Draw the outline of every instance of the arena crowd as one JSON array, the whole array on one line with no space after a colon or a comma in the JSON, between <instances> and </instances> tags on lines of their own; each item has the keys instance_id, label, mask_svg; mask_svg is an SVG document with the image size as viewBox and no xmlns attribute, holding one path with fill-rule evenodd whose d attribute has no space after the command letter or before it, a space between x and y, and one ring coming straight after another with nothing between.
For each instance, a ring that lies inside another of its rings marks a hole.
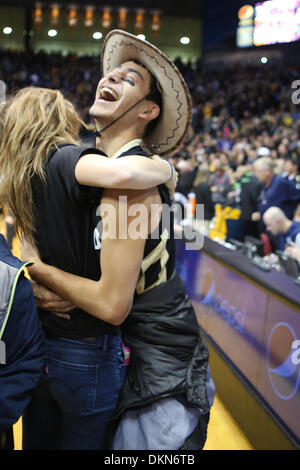
<instances>
[{"instance_id":1,"label":"arena crowd","mask_svg":"<svg viewBox=\"0 0 300 470\"><path fill-rule=\"evenodd\" d=\"M271 227L269 222L265 220L264 214L270 207L278 207L296 231L300 233L300 105L297 101L292 83L300 78L300 65L275 63L251 65L239 64L213 68L204 66L200 61L195 64L184 64L178 58L175 62L188 84L193 99L193 118L188 138L178 151L169 158L180 173L176 194L178 200L187 201L190 193L194 193L198 204L204 204L204 218L207 225L207 235L216 217L216 207L230 207L240 210L239 219L244 222L239 233L234 236L242 241L247 234L260 238L263 233L268 236L269 249L265 246L268 253L279 249L281 229ZM74 103L83 120L93 129L93 125L88 112L93 100L99 77L99 57L39 53L28 56L24 53L0 51L0 79L7 83L7 95L26 86L36 86L58 89ZM290 255L300 260L300 249L292 242L289 247L285 247ZM82 140L88 140L92 134L83 129Z\"/></svg>"}]
</instances>

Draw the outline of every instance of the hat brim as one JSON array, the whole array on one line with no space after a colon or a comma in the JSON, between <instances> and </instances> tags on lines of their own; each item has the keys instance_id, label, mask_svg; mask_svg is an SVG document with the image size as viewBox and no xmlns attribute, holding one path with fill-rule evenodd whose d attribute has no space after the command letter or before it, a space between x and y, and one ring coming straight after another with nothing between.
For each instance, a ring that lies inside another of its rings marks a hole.
<instances>
[{"instance_id":1,"label":"hat brim","mask_svg":"<svg viewBox=\"0 0 300 470\"><path fill-rule=\"evenodd\" d=\"M137 59L145 65L157 80L159 84L162 97L162 108L159 121L150 135L144 139L144 143L152 152L163 156L174 152L185 139L192 117L192 100L187 86L181 74L177 68L168 57L157 48L148 42L141 39L127 32L120 30L113 30L107 35L103 45L101 56L101 70L103 77L121 64L131 59Z\"/></svg>"}]
</instances>

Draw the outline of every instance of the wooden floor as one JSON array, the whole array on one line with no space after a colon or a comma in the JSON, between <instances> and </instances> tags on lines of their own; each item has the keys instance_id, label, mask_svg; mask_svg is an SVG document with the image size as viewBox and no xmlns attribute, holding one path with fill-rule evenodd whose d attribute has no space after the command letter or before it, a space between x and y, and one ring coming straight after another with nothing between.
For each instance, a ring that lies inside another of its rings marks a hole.
<instances>
[{"instance_id":1,"label":"wooden floor","mask_svg":"<svg viewBox=\"0 0 300 470\"><path fill-rule=\"evenodd\" d=\"M217 395L211 411L209 427L208 428L208 435L204 450L254 450L251 444L243 433L242 433L237 424L221 401ZM22 426L21 419L14 425L15 450L22 450ZM13 247L13 252L16 256L20 257L19 245L18 241L14 238ZM5 226L3 220L0 215L0 233L5 234Z\"/></svg>"}]
</instances>

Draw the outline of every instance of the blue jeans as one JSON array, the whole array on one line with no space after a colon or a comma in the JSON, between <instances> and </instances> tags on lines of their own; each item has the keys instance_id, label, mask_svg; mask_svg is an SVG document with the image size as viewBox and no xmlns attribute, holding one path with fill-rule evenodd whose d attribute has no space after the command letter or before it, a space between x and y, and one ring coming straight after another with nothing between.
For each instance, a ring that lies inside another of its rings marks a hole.
<instances>
[{"instance_id":1,"label":"blue jeans","mask_svg":"<svg viewBox=\"0 0 300 470\"><path fill-rule=\"evenodd\" d=\"M103 450L106 424L113 414L125 377L126 369L124 362L121 339L120 335L104 335L97 338L95 342L90 342L83 340L74 340L63 338L47 339L47 365L41 381L33 393L33 397L23 416L23 450L53 449L74 450Z\"/></svg>"}]
</instances>

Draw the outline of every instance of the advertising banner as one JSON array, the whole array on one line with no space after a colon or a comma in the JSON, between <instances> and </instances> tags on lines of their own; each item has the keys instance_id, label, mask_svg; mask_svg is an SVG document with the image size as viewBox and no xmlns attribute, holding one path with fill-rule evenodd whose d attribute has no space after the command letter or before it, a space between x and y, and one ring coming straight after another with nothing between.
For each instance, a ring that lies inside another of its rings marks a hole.
<instances>
[{"instance_id":1,"label":"advertising banner","mask_svg":"<svg viewBox=\"0 0 300 470\"><path fill-rule=\"evenodd\" d=\"M299 417L300 403L300 312L291 308L270 292L240 275L225 264L202 251L187 251L183 242L178 240L176 247L176 268L184 283L188 294L193 302L199 323L205 332L218 346L270 407L300 443L300 421ZM235 255L228 250L230 256Z\"/></svg>"}]
</instances>

